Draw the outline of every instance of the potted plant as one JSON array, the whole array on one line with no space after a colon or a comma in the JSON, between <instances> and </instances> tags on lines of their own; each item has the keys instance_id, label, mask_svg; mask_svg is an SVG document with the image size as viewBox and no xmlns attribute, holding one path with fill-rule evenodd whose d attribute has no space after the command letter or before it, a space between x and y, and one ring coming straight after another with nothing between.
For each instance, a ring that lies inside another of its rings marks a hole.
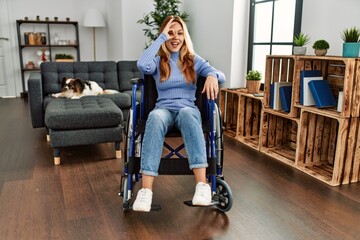
<instances>
[{"instance_id":1,"label":"potted plant","mask_svg":"<svg viewBox=\"0 0 360 240\"><path fill-rule=\"evenodd\" d=\"M306 49L305 45L309 43L310 41L310 37L306 34L300 32L298 35L294 35L293 42L294 42L293 53L295 55L305 55L306 53Z\"/></svg>"},{"instance_id":2,"label":"potted plant","mask_svg":"<svg viewBox=\"0 0 360 240\"><path fill-rule=\"evenodd\" d=\"M316 40L313 45L312 47L314 50L316 56L325 56L327 52L327 48L328 50L330 46L329 44L326 40L320 39L322 40Z\"/></svg>"},{"instance_id":3,"label":"potted plant","mask_svg":"<svg viewBox=\"0 0 360 240\"><path fill-rule=\"evenodd\" d=\"M344 41L343 46L343 57L355 57L355 58L359 56L360 42L359 44L360 38L360 29L356 27L353 27L343 30L341 37L343 40Z\"/></svg>"},{"instance_id":4,"label":"potted plant","mask_svg":"<svg viewBox=\"0 0 360 240\"><path fill-rule=\"evenodd\" d=\"M189 14L185 12L181 13L178 9L178 5L182 2L179 0L154 0L154 4L155 10L147 14L141 19L137 21L137 23L144 24L148 27L143 30L145 35L149 40L145 47L148 47L158 36L158 32L161 25L167 16L174 15L181 17L186 23Z\"/></svg>"},{"instance_id":5,"label":"potted plant","mask_svg":"<svg viewBox=\"0 0 360 240\"><path fill-rule=\"evenodd\" d=\"M65 53L61 54L56 54L55 57L55 61L58 62L72 62L74 61L74 57L70 54L66 54Z\"/></svg>"},{"instance_id":6,"label":"potted plant","mask_svg":"<svg viewBox=\"0 0 360 240\"><path fill-rule=\"evenodd\" d=\"M260 72L256 70L251 70L247 73L246 78L246 87L248 92L251 93L259 93L260 89L261 82L262 76L261 72Z\"/></svg>"}]
</instances>

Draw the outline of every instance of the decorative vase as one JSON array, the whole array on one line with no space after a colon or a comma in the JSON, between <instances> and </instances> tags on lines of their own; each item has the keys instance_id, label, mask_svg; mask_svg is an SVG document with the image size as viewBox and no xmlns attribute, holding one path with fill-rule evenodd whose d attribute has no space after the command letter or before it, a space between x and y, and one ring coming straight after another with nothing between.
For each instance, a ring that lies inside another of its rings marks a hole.
<instances>
[{"instance_id":1,"label":"decorative vase","mask_svg":"<svg viewBox=\"0 0 360 240\"><path fill-rule=\"evenodd\" d=\"M257 80L247 80L246 84L247 92L250 93L259 93L260 91L260 89L261 81Z\"/></svg>"},{"instance_id":2,"label":"decorative vase","mask_svg":"<svg viewBox=\"0 0 360 240\"><path fill-rule=\"evenodd\" d=\"M347 43L343 43L343 57L357 58L359 55L360 43L354 42L345 42Z\"/></svg>"},{"instance_id":3,"label":"decorative vase","mask_svg":"<svg viewBox=\"0 0 360 240\"><path fill-rule=\"evenodd\" d=\"M325 56L327 53L327 49L315 49L314 52L316 56Z\"/></svg>"},{"instance_id":4,"label":"decorative vase","mask_svg":"<svg viewBox=\"0 0 360 240\"><path fill-rule=\"evenodd\" d=\"M294 46L293 49L293 54L296 55L305 55L306 53L307 48L302 46Z\"/></svg>"}]
</instances>

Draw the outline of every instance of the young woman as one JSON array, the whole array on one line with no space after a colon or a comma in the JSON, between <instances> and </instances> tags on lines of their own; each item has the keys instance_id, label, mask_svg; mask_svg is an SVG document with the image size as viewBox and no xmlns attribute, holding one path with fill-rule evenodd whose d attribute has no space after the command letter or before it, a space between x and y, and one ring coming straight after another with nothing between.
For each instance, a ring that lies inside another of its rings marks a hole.
<instances>
[{"instance_id":1,"label":"young woman","mask_svg":"<svg viewBox=\"0 0 360 240\"><path fill-rule=\"evenodd\" d=\"M206 154L205 141L202 130L201 122L201 115L194 102L195 101L196 83L198 76L202 76L206 77L206 81L202 93L206 93L209 99L215 99L218 93L218 84L225 82L225 77L223 73L210 66L209 63L194 53L192 42L184 22L179 16L169 16L164 21L160 29L161 34L144 52L137 63L139 70L144 74L152 75L155 80L158 93L158 97L155 108L150 113L147 120L142 147L141 158L142 187L139 191L136 199L133 205L133 210L147 212L151 210L153 183L154 179L158 174L158 170L162 154L163 144L167 130L176 127L181 131L189 161L190 168L193 172L195 177L196 185L195 193L192 200L192 204L205 206L210 204L212 198L210 185L207 183L206 176L207 161Z\"/></svg>"}]
</instances>

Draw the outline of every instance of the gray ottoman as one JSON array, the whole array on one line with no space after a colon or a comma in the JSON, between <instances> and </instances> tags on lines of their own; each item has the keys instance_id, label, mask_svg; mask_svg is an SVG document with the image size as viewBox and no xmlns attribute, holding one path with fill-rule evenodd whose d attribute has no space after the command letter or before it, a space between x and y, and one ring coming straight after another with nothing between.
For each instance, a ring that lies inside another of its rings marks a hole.
<instances>
[{"instance_id":1,"label":"gray ottoman","mask_svg":"<svg viewBox=\"0 0 360 240\"><path fill-rule=\"evenodd\" d=\"M88 97L77 99L66 99L62 98L53 100L47 105L45 113L45 123L47 128L49 129L50 143L54 151L54 161L55 165L60 164L60 147L79 145L95 144L100 143L115 142L116 157L121 158L120 144L122 140L122 129L123 115L121 111L112 100L104 98Z\"/></svg>"}]
</instances>

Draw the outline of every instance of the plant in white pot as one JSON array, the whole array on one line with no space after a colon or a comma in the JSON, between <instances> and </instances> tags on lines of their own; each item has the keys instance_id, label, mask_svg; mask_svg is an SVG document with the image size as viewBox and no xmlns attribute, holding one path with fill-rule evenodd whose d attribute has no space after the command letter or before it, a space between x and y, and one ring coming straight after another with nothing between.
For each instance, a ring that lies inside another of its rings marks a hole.
<instances>
[{"instance_id":1,"label":"plant in white pot","mask_svg":"<svg viewBox=\"0 0 360 240\"><path fill-rule=\"evenodd\" d=\"M305 45L309 43L310 41L310 37L306 34L300 32L298 35L294 35L293 42L294 42L293 53L295 55L305 55L306 53L306 49L307 49Z\"/></svg>"},{"instance_id":2,"label":"plant in white pot","mask_svg":"<svg viewBox=\"0 0 360 240\"><path fill-rule=\"evenodd\" d=\"M316 40L313 45L312 47L314 50L315 55L318 56L325 56L330 46L328 42L326 40L320 39L322 40Z\"/></svg>"},{"instance_id":3,"label":"plant in white pot","mask_svg":"<svg viewBox=\"0 0 360 240\"><path fill-rule=\"evenodd\" d=\"M260 88L262 76L261 72L260 72L256 70L251 70L247 73L246 78L246 86L248 93L258 93L260 92Z\"/></svg>"},{"instance_id":4,"label":"plant in white pot","mask_svg":"<svg viewBox=\"0 0 360 240\"><path fill-rule=\"evenodd\" d=\"M360 29L356 27L352 27L346 29L342 32L341 37L343 40L344 41L343 46L343 57L353 57L355 58L359 56L360 42Z\"/></svg>"}]
</instances>

